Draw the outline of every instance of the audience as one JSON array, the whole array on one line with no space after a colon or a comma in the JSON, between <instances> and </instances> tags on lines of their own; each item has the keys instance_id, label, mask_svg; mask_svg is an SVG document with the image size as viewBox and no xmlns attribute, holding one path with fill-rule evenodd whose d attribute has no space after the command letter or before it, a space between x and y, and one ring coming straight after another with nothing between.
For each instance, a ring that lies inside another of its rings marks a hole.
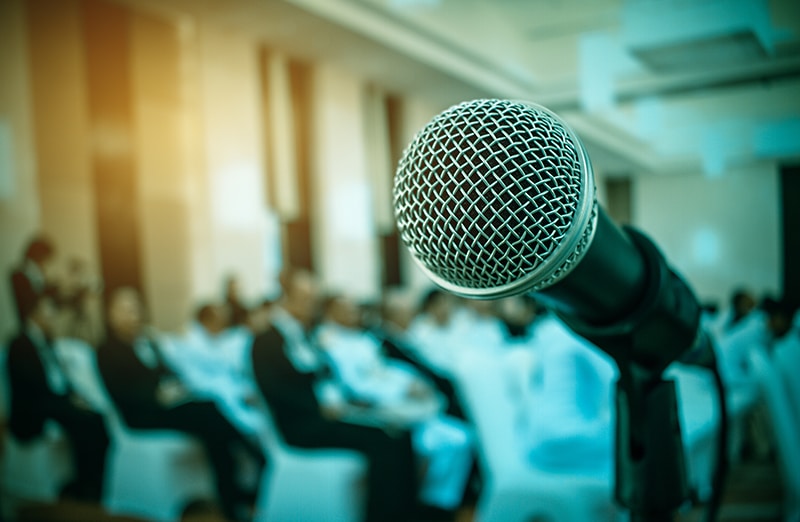
<instances>
[{"instance_id":1,"label":"audience","mask_svg":"<svg viewBox=\"0 0 800 522\"><path fill-rule=\"evenodd\" d=\"M237 470L236 452L244 450L262 464L266 461L257 446L243 437L223 415L213 402L206 400L196 400L166 362L159 346L147 332L143 323L143 311L138 292L131 288L120 288L110 294L107 312L108 332L106 340L98 347L98 364L104 383L117 409L128 426L135 429L170 429L185 432L196 437L203 445L214 470L219 498L223 511L230 520L246 520L246 510L254 501L255 491L247 491L240 485Z\"/></svg>"},{"instance_id":2,"label":"audience","mask_svg":"<svg viewBox=\"0 0 800 522\"><path fill-rule=\"evenodd\" d=\"M308 330L313 324L317 310L318 294L315 280L309 273L298 270L284 272L281 279L283 295L273 310L273 328L257 337L253 343L252 356L253 372L259 388L286 443L292 446L307 448L344 448L356 450L364 454L368 461L366 518L370 521L410 521L417 493L415 468L410 433L401 431L389 432L378 428L348 424L341 421L343 401L334 384L330 370L322 353L311 341Z\"/></svg>"},{"instance_id":3,"label":"audience","mask_svg":"<svg viewBox=\"0 0 800 522\"><path fill-rule=\"evenodd\" d=\"M74 480L67 485L62 494L66 496L82 500L97 501L101 499L106 457L109 445L109 438L103 416L91 409L88 401L77 393L54 348L53 339L56 311L52 296L40 294L25 302L25 322L19 333L10 343L7 358L7 366L10 385L10 410L9 429L17 440L29 441L42 435L47 421L55 421L65 432L69 440L76 472Z\"/></svg>"},{"instance_id":4,"label":"audience","mask_svg":"<svg viewBox=\"0 0 800 522\"><path fill-rule=\"evenodd\" d=\"M558 473L611 477L613 458L613 385L617 371L609 359L526 295L491 302L462 300L437 289L427 292L417 310L409 298L390 291L378 306L360 308L345 295L332 295L320 309L317 282L308 271L288 269L281 276L282 297L250 308L242 303L237 278L226 278L224 299L202 304L183 333L157 333L145 325L141 300L136 290L120 287L109 294L105 311L106 337L96 350L100 377L123 421L134 430L173 429L194 436L203 446L214 474L222 512L230 520L246 520L251 516L258 484L244 483L241 454L262 474L267 458L255 442L263 427L265 405L287 445L303 448L343 448L361 452L367 460L366 520L453 520L464 499L480 444L469 422L470 404L464 402L459 388L466 385L459 363L475 351L503 361L503 368L513 368L520 385L508 386L517 416L509 421L516 430L519 459L531 467ZM7 367L10 394L7 432L21 443L42 437L47 421L60 425L70 444L76 476L63 490L64 497L101 502L107 452L114 447L102 415L79 392L86 389L65 366L53 341L60 336L81 339L91 346L98 338L88 303L101 289L89 279L85 261L70 259L60 285L54 277L55 246L43 235L33 239L11 278L20 330L8 346ZM706 310L703 321L717 344L725 385L729 392L757 388L748 361L754 347L762 347L781 365L800 361L800 315L783 301L766 298L757 306L751 292L737 288L726 311ZM771 452L770 424L762 408L750 409L746 448L758 457Z\"/></svg>"}]
</instances>

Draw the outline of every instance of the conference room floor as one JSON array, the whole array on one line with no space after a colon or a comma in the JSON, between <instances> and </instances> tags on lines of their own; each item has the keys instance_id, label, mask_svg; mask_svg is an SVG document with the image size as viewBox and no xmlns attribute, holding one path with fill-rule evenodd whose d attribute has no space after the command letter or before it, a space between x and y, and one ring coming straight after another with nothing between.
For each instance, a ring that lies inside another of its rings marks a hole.
<instances>
[{"instance_id":1,"label":"conference room floor","mask_svg":"<svg viewBox=\"0 0 800 522\"><path fill-rule=\"evenodd\" d=\"M765 459L741 462L730 472L727 483L722 508L719 515L718 522L780 522L783 503L783 486L781 480L780 471L774 459ZM701 506L694 509L689 513L680 515L676 522L701 522L704 518L704 510Z\"/></svg>"},{"instance_id":2,"label":"conference room floor","mask_svg":"<svg viewBox=\"0 0 800 522\"><path fill-rule=\"evenodd\" d=\"M718 522L780 522L783 494L780 472L773 458L740 462L730 473L720 515ZM54 505L42 506L29 506L18 513L19 522L39 522L43 521L64 522L73 522L91 520L99 522L138 522L135 518L107 515L98 506L69 502ZM213 508L185 515L182 522L223 522L223 518ZM676 522L699 522L703 520L704 510L701 506L678 516ZM456 522L472 522L474 518L474 510L468 507L459 512Z\"/></svg>"}]
</instances>

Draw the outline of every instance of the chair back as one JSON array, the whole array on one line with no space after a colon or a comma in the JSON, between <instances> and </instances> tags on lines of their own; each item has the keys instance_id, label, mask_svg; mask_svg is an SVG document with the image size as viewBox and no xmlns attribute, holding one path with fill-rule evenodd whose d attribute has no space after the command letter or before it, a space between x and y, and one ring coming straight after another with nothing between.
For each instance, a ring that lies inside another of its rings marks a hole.
<instances>
[{"instance_id":1,"label":"chair back","mask_svg":"<svg viewBox=\"0 0 800 522\"><path fill-rule=\"evenodd\" d=\"M750 355L750 362L760 387L769 415L772 425L784 483L786 508L784 515L785 520L790 520L794 521L800 519L800 445L798 445L798 427L793 421L793 414L790 404L788 395L783 385L780 370L762 347L753 350Z\"/></svg>"}]
</instances>

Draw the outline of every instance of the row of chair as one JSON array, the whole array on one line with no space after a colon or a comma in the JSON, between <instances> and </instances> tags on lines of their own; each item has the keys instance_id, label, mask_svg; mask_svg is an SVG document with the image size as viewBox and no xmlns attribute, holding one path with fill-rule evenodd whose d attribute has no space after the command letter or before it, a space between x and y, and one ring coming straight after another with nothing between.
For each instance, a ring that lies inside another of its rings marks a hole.
<instances>
[{"instance_id":1,"label":"row of chair","mask_svg":"<svg viewBox=\"0 0 800 522\"><path fill-rule=\"evenodd\" d=\"M214 500L213 479L201 446L188 435L168 430L132 430L126 426L114 408L102 384L91 347L79 341L63 338L56 347L76 388L99 411L105 413L111 441L106 468L103 505L111 513L167 522L178 521L187 506L196 500ZM358 453L344 450L299 450L286 446L271 421L268 410L262 405L264 424L259 436L270 461L261 480L255 521L298 519L360 521L366 463ZM0 464L4 508L13 509L15 504L27 502L54 502L62 487L70 478L72 470L66 438L55 423L47 425L46 434L34 441L22 443L10 436ZM5 372L5 351L2 351L0 371Z\"/></svg>"},{"instance_id":2,"label":"row of chair","mask_svg":"<svg viewBox=\"0 0 800 522\"><path fill-rule=\"evenodd\" d=\"M504 362L476 352L463 358L456 376L459 390L475 424L485 482L476 513L478 521L520 521L538 517L553 521L616 520L624 515L613 503L610 477L540 471L524 462L517 453L519 447L514 430L514 395L518 392ZM119 418L105 392L96 367L92 348L78 341L62 339L57 346L79 391L105 413L112 441L107 467L104 505L110 512L166 521L179 520L183 509L195 499L214 499L213 481L201 447L190 437L177 432L130 430ZM269 520L356 521L362 518L366 463L361 455L347 450L309 450L287 447L273 424L266 405L259 404L263 425L258 435L270 462L261 480L255 519L261 522ZM9 437L2 460L3 506L9 506L8 498L49 502L56 499L70 472L68 442L55 425L49 425L42 439L24 444ZM797 430L785 386L797 386L796 381L786 382L779 367L762 350L754 350L751 362L772 417L787 488L786 520L799 520L800 506L800 449L796 445ZM694 487L707 495L712 467L714 415L704 415L703 422L695 424L686 441L690 478ZM676 376L679 390L687 400L703 396L694 392L705 386L695 374L684 372ZM742 398L733 418L738 418L751 401ZM524 357L513 365L525 371ZM684 410L684 424L694 422Z\"/></svg>"}]
</instances>

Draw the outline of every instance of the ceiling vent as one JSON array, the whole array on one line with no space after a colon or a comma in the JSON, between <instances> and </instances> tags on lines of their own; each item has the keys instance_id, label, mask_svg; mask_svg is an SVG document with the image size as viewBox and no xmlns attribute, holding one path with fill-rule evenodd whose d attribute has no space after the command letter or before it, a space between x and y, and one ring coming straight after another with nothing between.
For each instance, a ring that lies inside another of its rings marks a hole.
<instances>
[{"instance_id":1,"label":"ceiling vent","mask_svg":"<svg viewBox=\"0 0 800 522\"><path fill-rule=\"evenodd\" d=\"M773 32L767 3L763 0L639 0L626 4L623 10L623 36L625 44L632 54L645 65L654 71L675 72L711 67L742 64L771 55L773 49L772 40Z\"/></svg>"}]
</instances>

